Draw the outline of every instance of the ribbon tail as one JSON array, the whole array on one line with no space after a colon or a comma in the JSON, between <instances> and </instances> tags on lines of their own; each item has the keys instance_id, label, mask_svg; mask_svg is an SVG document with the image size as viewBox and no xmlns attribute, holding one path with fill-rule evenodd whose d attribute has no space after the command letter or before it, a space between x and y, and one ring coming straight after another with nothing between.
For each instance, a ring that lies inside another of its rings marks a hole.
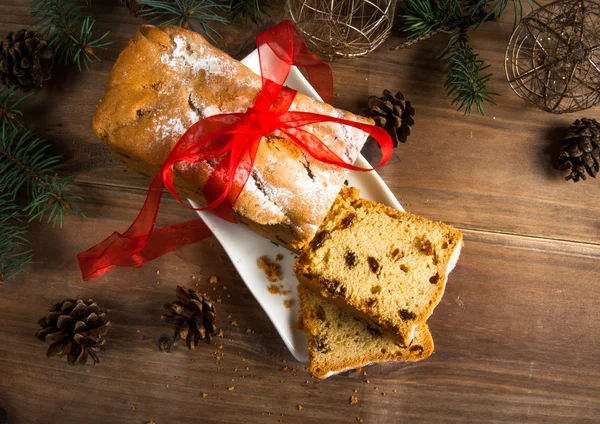
<instances>
[{"instance_id":1,"label":"ribbon tail","mask_svg":"<svg viewBox=\"0 0 600 424\"><path fill-rule=\"evenodd\" d=\"M164 185L160 171L153 179L143 207L133 223L124 234L116 232L101 242L89 249L77 255L79 267L84 281L90 281L102 275L117 266L126 267L134 267L139 266L180 246L196 242L211 236L212 234L206 225L200 220L189 221L185 223L167 226L153 231L162 195Z\"/></svg>"}]
</instances>

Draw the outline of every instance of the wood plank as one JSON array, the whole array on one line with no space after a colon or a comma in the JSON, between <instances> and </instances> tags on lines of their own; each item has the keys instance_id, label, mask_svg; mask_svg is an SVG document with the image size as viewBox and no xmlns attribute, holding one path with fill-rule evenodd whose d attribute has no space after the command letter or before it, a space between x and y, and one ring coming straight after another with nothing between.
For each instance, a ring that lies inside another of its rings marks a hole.
<instances>
[{"instance_id":1,"label":"wood plank","mask_svg":"<svg viewBox=\"0 0 600 424\"><path fill-rule=\"evenodd\" d=\"M465 117L456 111L443 91L444 74L442 65L435 58L445 39L442 35L403 51L389 52L388 47L401 39L395 35L368 58L333 62L336 84L336 105L357 112L365 109L368 95L379 95L384 88L403 91L417 109L416 124L408 143L399 147L390 162L378 171L409 211L466 228L480 229L550 238L600 243L600 205L598 201L598 183L594 180L575 184L563 181L561 173L551 168L552 155L570 123L579 116L597 117L600 107L576 114L558 116L540 111L517 97L506 83L503 70L504 52L512 27L512 17L509 12L500 22L491 22L474 31L470 38L476 50L491 66L490 90L502 94L497 98L498 106L485 108L489 115ZM104 61L92 65L90 71L79 73L72 67L59 66L52 81L34 98L25 111L28 126L53 142L66 158L65 172L73 172L81 182L134 187L145 190L149 181L125 170L92 133L90 121L96 105L102 94L106 77L119 52L142 21L131 18L118 0L95 3L92 11L98 22L98 34L110 29L112 45L100 54ZM222 29L224 38L219 40L221 47L238 59L248 52L256 27L229 26ZM17 29L30 20L28 2L9 0L0 5L0 32ZM281 12L263 27L282 17Z\"/></svg>"},{"instance_id":2,"label":"wood plank","mask_svg":"<svg viewBox=\"0 0 600 424\"><path fill-rule=\"evenodd\" d=\"M11 423L46 423L85 422L169 423L199 421L209 423L284 422L354 422L358 416L366 422L594 422L600 413L600 362L596 360L600 336L598 300L600 293L600 247L578 243L556 242L466 230L464 253L450 279L446 294L429 322L437 348L432 358L416 364L385 364L365 368L367 375L355 373L314 382L304 366L295 362L215 240L207 240L173 253L140 268L115 270L93 282L81 283L74 255L115 230L124 231L143 200L140 191L85 186L87 219L69 218L63 231L35 225L32 231L37 262L30 272L0 287L0 407L7 409ZM68 366L64 360L44 358L46 346L35 339L36 322L51 302L76 295L93 298L107 309L112 325L108 337L108 347L97 366ZM181 345L171 354L159 353L156 340L171 330L159 320L163 303L173 299L176 284L192 284L191 275L200 277L199 287L223 301L217 304L218 324L224 329L224 338L190 353ZM160 212L163 222L182 220L194 216L168 198ZM214 291L206 279L213 274L222 278ZM359 404L349 405L349 396L358 396ZM214 351L223 358L216 361Z\"/></svg>"}]
</instances>

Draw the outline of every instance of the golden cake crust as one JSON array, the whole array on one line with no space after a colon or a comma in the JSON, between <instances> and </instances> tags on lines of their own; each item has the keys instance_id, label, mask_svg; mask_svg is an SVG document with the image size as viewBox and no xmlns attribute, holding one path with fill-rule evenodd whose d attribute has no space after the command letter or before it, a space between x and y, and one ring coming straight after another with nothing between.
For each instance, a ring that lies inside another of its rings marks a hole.
<instances>
[{"instance_id":1,"label":"golden cake crust","mask_svg":"<svg viewBox=\"0 0 600 424\"><path fill-rule=\"evenodd\" d=\"M252 105L261 87L261 78L243 65L211 45L199 34L172 26L156 27L144 24L123 50L109 75L106 90L96 110L93 122L94 133L108 145L115 157L137 172L150 177L156 173L174 145L187 128L200 119L217 114L243 112ZM299 250L313 235L332 203L347 174L343 169L316 161L301 150L283 134L277 132L264 137L258 150L253 174L243 190L234 209L236 219L256 232L292 250ZM307 128L348 163L355 160L367 137L362 131L331 124L321 123ZM175 167L175 185L180 194L204 204L202 191L215 162L190 165L181 163ZM309 111L365 123L372 122L298 93L290 110Z\"/></svg>"}]
</instances>

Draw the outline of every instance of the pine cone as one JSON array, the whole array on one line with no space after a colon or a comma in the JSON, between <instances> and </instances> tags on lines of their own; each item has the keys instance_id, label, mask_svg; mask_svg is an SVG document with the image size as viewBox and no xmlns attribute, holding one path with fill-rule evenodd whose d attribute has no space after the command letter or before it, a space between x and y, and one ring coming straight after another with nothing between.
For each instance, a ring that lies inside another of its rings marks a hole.
<instances>
[{"instance_id":1,"label":"pine cone","mask_svg":"<svg viewBox=\"0 0 600 424\"><path fill-rule=\"evenodd\" d=\"M109 323L105 314L92 299L86 301L64 298L66 299L53 305L46 316L40 319L38 323L42 328L35 335L41 341L52 341L46 353L46 357L67 355L69 365L86 364L89 355L95 364L100 363L96 353L103 349L106 342L104 338Z\"/></svg>"},{"instance_id":2,"label":"pine cone","mask_svg":"<svg viewBox=\"0 0 600 424\"><path fill-rule=\"evenodd\" d=\"M394 97L389 90L384 90L382 97L371 96L368 100L368 104L371 117L374 119L376 125L382 127L389 133L392 138L394 148L397 147L399 142L405 143L410 133L410 127L414 125L414 120L415 110L412 106L410 101L406 101L402 93L398 92Z\"/></svg>"},{"instance_id":3,"label":"pine cone","mask_svg":"<svg viewBox=\"0 0 600 424\"><path fill-rule=\"evenodd\" d=\"M10 86L15 86L20 88L26 92L34 88L40 88L44 82L51 78L51 72L54 62L54 51L48 44L41 34L23 29L16 32L10 32L4 39L0 41L0 83Z\"/></svg>"},{"instance_id":4,"label":"pine cone","mask_svg":"<svg viewBox=\"0 0 600 424\"><path fill-rule=\"evenodd\" d=\"M176 290L176 294L179 300L165 304L168 313L162 316L163 320L174 325L175 329L173 340L185 339L187 347L191 350L198 345L199 341L205 339L209 343L212 336L216 335L217 329L215 324L216 318L216 312L211 300L196 290L178 286Z\"/></svg>"},{"instance_id":5,"label":"pine cone","mask_svg":"<svg viewBox=\"0 0 600 424\"><path fill-rule=\"evenodd\" d=\"M565 178L565 180L572 180L577 183L581 179L586 180L586 172L594 179L600 170L600 124L594 119L589 119L583 118L574 122L568 130L568 134L562 142L558 162L559 169L564 170L568 170L569 174Z\"/></svg>"},{"instance_id":6,"label":"pine cone","mask_svg":"<svg viewBox=\"0 0 600 424\"><path fill-rule=\"evenodd\" d=\"M123 2L127 8L132 16L136 18L140 16L140 13L143 12L146 7L142 4L135 0L122 0L122 4Z\"/></svg>"}]
</instances>

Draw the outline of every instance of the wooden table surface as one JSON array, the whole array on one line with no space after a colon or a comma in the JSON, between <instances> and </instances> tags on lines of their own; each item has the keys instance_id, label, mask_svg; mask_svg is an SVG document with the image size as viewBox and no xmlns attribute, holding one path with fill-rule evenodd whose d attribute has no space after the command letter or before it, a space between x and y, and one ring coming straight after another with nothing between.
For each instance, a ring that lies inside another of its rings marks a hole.
<instances>
[{"instance_id":1,"label":"wooden table surface","mask_svg":"<svg viewBox=\"0 0 600 424\"><path fill-rule=\"evenodd\" d=\"M490 90L500 93L496 107L487 107L487 115L466 117L456 111L443 91L443 67L435 58L444 36L424 42L406 51L391 52L386 48L402 39L395 35L367 58L332 63L336 86L335 105L359 113L369 95L379 95L383 89L402 90L418 110L412 136L378 172L408 211L454 225L465 234L465 246L456 270L451 274L445 295L429 322L436 350L428 360L411 364L396 363L367 367L366 374L353 372L320 382L312 380L304 365L295 362L217 242L211 239L179 250L138 269L117 269L88 284L81 281L75 255L115 231L125 231L141 206L149 181L126 170L91 132L91 117L104 89L106 77L120 51L142 21L131 18L118 0L105 0L92 7L98 33L109 29L112 45L99 53L103 61L80 73L72 66L58 66L53 79L25 108L26 126L49 139L66 158L64 172L76 175L74 191L86 199L80 204L88 218L68 217L62 230L35 223L30 230L36 263L24 274L0 286L0 407L6 410L9 423L248 423L303 423L338 422L392 423L407 422L600 422L600 211L599 200L600 181L567 182L550 166L557 144L572 121L580 117L598 118L600 107L579 113L559 116L540 111L512 94L503 74L504 51L513 25L510 13L499 22L487 23L470 36L474 47L491 66ZM44 357L46 346L34 338L38 320L51 303L66 296L92 297L107 309L112 324L100 365L69 367L65 360ZM225 338L191 352L180 346L171 354L158 352L157 339L172 332L160 319L163 304L173 299L176 285L192 284L194 275L205 288L210 275L218 275L228 291L218 286L218 320ZM218 44L238 59L253 49L253 35L282 18L278 13L262 27L228 26ZM0 5L0 35L32 23L27 0L1 0ZM179 222L194 216L169 198L161 209L161 222ZM358 397L358 404L349 404L350 395Z\"/></svg>"}]
</instances>

